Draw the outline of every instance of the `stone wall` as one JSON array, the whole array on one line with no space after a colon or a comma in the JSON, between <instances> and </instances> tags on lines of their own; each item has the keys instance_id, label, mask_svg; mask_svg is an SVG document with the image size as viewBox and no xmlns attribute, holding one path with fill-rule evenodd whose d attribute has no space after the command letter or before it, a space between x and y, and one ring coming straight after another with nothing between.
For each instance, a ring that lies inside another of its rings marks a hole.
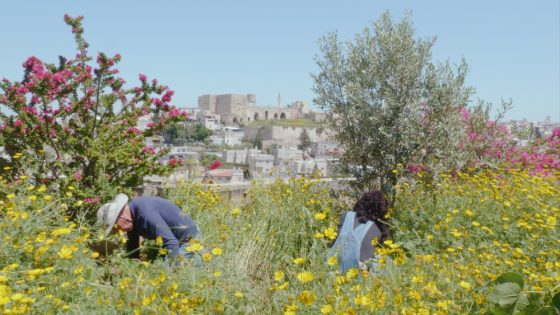
<instances>
[{"instance_id":1,"label":"stone wall","mask_svg":"<svg viewBox=\"0 0 560 315\"><path fill-rule=\"evenodd\" d=\"M294 147L300 144L299 138L303 130L306 129L312 142L327 141L328 137L325 133L318 133L316 128L291 127L273 126L265 126L267 127L262 127L263 145L267 147L274 144L286 147ZM255 137L259 129L256 127L247 127L245 130L245 134L247 138L251 139Z\"/></svg>"}]
</instances>

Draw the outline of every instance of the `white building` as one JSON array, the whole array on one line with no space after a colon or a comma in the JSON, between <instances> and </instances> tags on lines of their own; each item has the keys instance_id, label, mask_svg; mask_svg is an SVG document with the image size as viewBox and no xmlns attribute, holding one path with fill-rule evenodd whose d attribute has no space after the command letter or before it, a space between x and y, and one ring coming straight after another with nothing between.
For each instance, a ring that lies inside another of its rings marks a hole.
<instances>
[{"instance_id":1,"label":"white building","mask_svg":"<svg viewBox=\"0 0 560 315\"><path fill-rule=\"evenodd\" d=\"M311 150L311 155L315 157L316 158L328 157L332 157L336 155L339 151L339 149L337 143L324 141L320 141L318 142L312 143Z\"/></svg>"},{"instance_id":2,"label":"white building","mask_svg":"<svg viewBox=\"0 0 560 315\"><path fill-rule=\"evenodd\" d=\"M209 138L211 143L217 145L227 145L232 146L236 145L241 144L244 136L244 131L238 128L238 130L225 129L217 132Z\"/></svg>"},{"instance_id":3,"label":"white building","mask_svg":"<svg viewBox=\"0 0 560 315\"><path fill-rule=\"evenodd\" d=\"M212 181L214 183L218 184L243 183L243 171L240 169L216 169L208 171L208 176Z\"/></svg>"},{"instance_id":4,"label":"white building","mask_svg":"<svg viewBox=\"0 0 560 315\"><path fill-rule=\"evenodd\" d=\"M208 111L204 111L200 110L196 112L196 121L200 123L205 127L213 131L219 130L221 128L220 121L220 115L212 113Z\"/></svg>"},{"instance_id":5,"label":"white building","mask_svg":"<svg viewBox=\"0 0 560 315\"><path fill-rule=\"evenodd\" d=\"M158 151L166 146L165 145L164 140L162 136L153 136L149 137L146 137L144 141L146 146L151 147L152 147L157 151Z\"/></svg>"},{"instance_id":6,"label":"white building","mask_svg":"<svg viewBox=\"0 0 560 315\"><path fill-rule=\"evenodd\" d=\"M274 156L265 154L259 154L248 157L249 161L249 171L252 177L268 177L272 170L274 163Z\"/></svg>"},{"instance_id":7,"label":"white building","mask_svg":"<svg viewBox=\"0 0 560 315\"><path fill-rule=\"evenodd\" d=\"M291 164L292 171L299 175L309 175L315 173L313 172L318 172L321 177L325 177L327 174L327 160L321 159L313 159L311 160L303 160L293 161Z\"/></svg>"},{"instance_id":8,"label":"white building","mask_svg":"<svg viewBox=\"0 0 560 315\"><path fill-rule=\"evenodd\" d=\"M299 149L295 148L286 148L288 149L281 147L273 150L273 153L276 163L295 160L301 160L303 157L303 151Z\"/></svg>"},{"instance_id":9,"label":"white building","mask_svg":"<svg viewBox=\"0 0 560 315\"><path fill-rule=\"evenodd\" d=\"M178 147L171 147L171 149L161 160L163 163L167 163L169 160L174 159L184 161L186 161L190 159L194 160L198 160L199 158L199 153L193 151L188 147L180 146L176 146Z\"/></svg>"},{"instance_id":10,"label":"white building","mask_svg":"<svg viewBox=\"0 0 560 315\"><path fill-rule=\"evenodd\" d=\"M242 140L245 134L243 130L238 128L237 130L231 130L226 128L224 131L224 143L227 145L233 146L234 145L238 145L242 143Z\"/></svg>"}]
</instances>

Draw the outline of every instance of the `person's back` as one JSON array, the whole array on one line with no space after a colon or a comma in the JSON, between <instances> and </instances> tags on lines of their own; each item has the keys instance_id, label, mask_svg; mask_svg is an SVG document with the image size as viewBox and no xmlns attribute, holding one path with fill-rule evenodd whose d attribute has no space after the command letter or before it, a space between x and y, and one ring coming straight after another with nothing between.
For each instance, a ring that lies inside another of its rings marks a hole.
<instances>
[{"instance_id":1,"label":"person's back","mask_svg":"<svg viewBox=\"0 0 560 315\"><path fill-rule=\"evenodd\" d=\"M139 247L139 236L149 239L154 239L159 236L162 237L164 247L176 254L179 249L179 244L198 234L198 227L190 217L174 204L166 199L158 197L137 197L130 201L129 204L134 224L134 230L128 233L127 250L133 252Z\"/></svg>"},{"instance_id":2,"label":"person's back","mask_svg":"<svg viewBox=\"0 0 560 315\"><path fill-rule=\"evenodd\" d=\"M383 234L375 222L370 221L368 222L372 222L371 226L367 230L360 244L359 256L360 262L365 262L373 257L375 248L374 244L381 240ZM339 235L345 220L346 216L348 212L343 212L339 220L338 231ZM360 223L358 216L354 216L353 222L352 226L354 230L364 223Z\"/></svg>"},{"instance_id":3,"label":"person's back","mask_svg":"<svg viewBox=\"0 0 560 315\"><path fill-rule=\"evenodd\" d=\"M387 214L388 204L382 192L378 190L374 190L363 194L354 206L353 211L344 212L339 221L337 238L328 255L338 254L340 270L344 271L349 268L357 267L361 263L371 262L375 254L375 246L383 242L388 235L388 225L381 220Z\"/></svg>"}]
</instances>

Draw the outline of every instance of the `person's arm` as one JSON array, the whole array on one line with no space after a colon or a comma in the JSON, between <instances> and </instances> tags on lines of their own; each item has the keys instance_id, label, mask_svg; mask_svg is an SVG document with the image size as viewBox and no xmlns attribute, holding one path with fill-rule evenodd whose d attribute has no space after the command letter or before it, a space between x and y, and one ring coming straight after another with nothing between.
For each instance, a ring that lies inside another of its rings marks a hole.
<instances>
[{"instance_id":1,"label":"person's arm","mask_svg":"<svg viewBox=\"0 0 560 315\"><path fill-rule=\"evenodd\" d=\"M169 254L174 257L178 255L184 254L179 245L179 242L173 233L168 225L158 213L151 213L147 221L149 230L149 234L153 235L154 238L161 237L163 241L163 247L168 250Z\"/></svg>"},{"instance_id":2,"label":"person's arm","mask_svg":"<svg viewBox=\"0 0 560 315\"><path fill-rule=\"evenodd\" d=\"M139 245L139 235L133 231L131 232L127 232L127 241L126 246L127 250L127 254L129 258L139 259L140 254Z\"/></svg>"}]
</instances>

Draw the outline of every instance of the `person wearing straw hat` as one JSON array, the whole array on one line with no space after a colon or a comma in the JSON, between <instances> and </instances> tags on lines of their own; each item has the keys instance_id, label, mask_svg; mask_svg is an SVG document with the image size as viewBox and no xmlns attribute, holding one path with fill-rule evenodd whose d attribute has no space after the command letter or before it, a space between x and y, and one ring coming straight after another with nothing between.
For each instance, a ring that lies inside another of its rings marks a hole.
<instances>
[{"instance_id":1,"label":"person wearing straw hat","mask_svg":"<svg viewBox=\"0 0 560 315\"><path fill-rule=\"evenodd\" d=\"M178 207L169 200L159 197L136 197L131 200L124 194L120 193L110 202L105 204L97 210L97 221L107 229L103 232L107 237L115 228L127 232L127 250L131 258L139 258L139 249L140 235L145 239L154 240L160 236L169 258L192 257L191 253L186 252L189 241L199 238L200 231L196 223Z\"/></svg>"}]
</instances>

